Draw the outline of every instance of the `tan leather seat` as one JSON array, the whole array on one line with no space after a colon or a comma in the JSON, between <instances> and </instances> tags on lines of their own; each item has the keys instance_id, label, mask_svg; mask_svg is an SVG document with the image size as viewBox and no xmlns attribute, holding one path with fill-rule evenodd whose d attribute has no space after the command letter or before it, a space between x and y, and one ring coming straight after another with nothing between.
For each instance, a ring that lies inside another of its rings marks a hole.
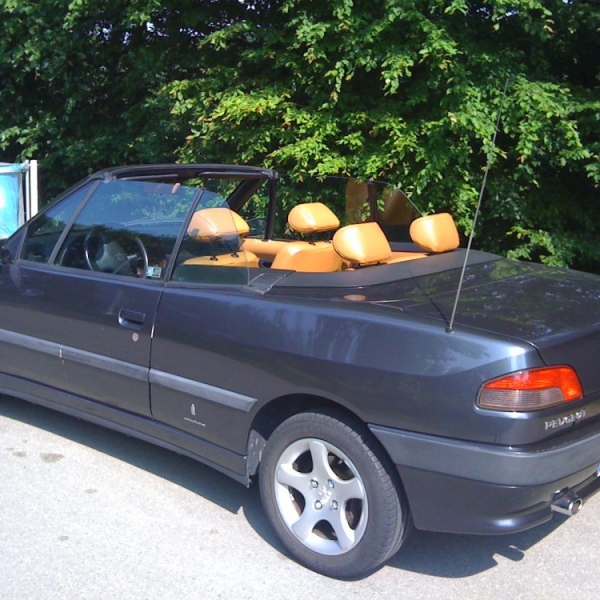
<instances>
[{"instance_id":1,"label":"tan leather seat","mask_svg":"<svg viewBox=\"0 0 600 600\"><path fill-rule=\"evenodd\" d=\"M243 239L242 247L245 250L253 253L263 260L270 262L272 262L279 251L290 243L289 241L278 239L265 239L250 237Z\"/></svg>"},{"instance_id":2,"label":"tan leather seat","mask_svg":"<svg viewBox=\"0 0 600 600\"><path fill-rule=\"evenodd\" d=\"M342 260L330 241L304 241L288 242L276 254L272 264L272 269L281 269L305 272L333 272L340 271L342 267ZM290 212L288 216L288 223L293 230L299 233L310 235L336 230L340 224L336 215L325 205L319 202L314 202L296 205Z\"/></svg>"},{"instance_id":3,"label":"tan leather seat","mask_svg":"<svg viewBox=\"0 0 600 600\"><path fill-rule=\"evenodd\" d=\"M458 232L453 217L448 213L438 213L415 219L411 224L410 229L410 235L412 240L427 251L431 253L440 253L449 251L458 248L460 242Z\"/></svg>"},{"instance_id":4,"label":"tan leather seat","mask_svg":"<svg viewBox=\"0 0 600 600\"><path fill-rule=\"evenodd\" d=\"M332 243L337 253L352 267L363 267L385 263L392 255L392 251L388 241L379 225L374 222L366 222L343 227L334 234Z\"/></svg>"},{"instance_id":5,"label":"tan leather seat","mask_svg":"<svg viewBox=\"0 0 600 600\"><path fill-rule=\"evenodd\" d=\"M221 266L240 266L259 267L259 258L251 252L242 250L242 238L249 233L250 228L247 222L238 214L226 207L216 207L197 211L192 217L187 230L189 236L197 241L209 243L206 254L188 259L183 263L187 265L194 264Z\"/></svg>"},{"instance_id":6,"label":"tan leather seat","mask_svg":"<svg viewBox=\"0 0 600 600\"><path fill-rule=\"evenodd\" d=\"M370 222L346 226L337 231L333 238L334 248L351 267L362 267L380 264L388 264L413 260L425 257L427 253L411 252L393 252L385 235L377 223ZM453 219L449 213L440 213L416 219L411 225L410 232L413 241L429 253L438 253L450 251L458 247L459 243L459 236Z\"/></svg>"},{"instance_id":7,"label":"tan leather seat","mask_svg":"<svg viewBox=\"0 0 600 600\"><path fill-rule=\"evenodd\" d=\"M342 266L342 258L335 250L331 242L322 242L310 243L298 241L300 242L290 242L283 248L276 255L271 268L278 269L292 270L302 272L336 272L341 270Z\"/></svg>"},{"instance_id":8,"label":"tan leather seat","mask_svg":"<svg viewBox=\"0 0 600 600\"><path fill-rule=\"evenodd\" d=\"M387 261L386 259L386 264L392 264L400 262L404 262L421 258L428 256L428 254L424 252L417 252L397 251L393 251L391 256Z\"/></svg>"}]
</instances>

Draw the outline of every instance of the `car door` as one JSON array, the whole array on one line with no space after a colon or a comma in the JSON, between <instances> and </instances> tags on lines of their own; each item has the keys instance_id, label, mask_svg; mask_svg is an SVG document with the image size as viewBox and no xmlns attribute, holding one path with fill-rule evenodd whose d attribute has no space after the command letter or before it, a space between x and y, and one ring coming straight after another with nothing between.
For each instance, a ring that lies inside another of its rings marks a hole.
<instances>
[{"instance_id":1,"label":"car door","mask_svg":"<svg viewBox=\"0 0 600 600\"><path fill-rule=\"evenodd\" d=\"M243 250L242 241L236 230L243 229L239 215L232 213L231 218L237 221L228 228L222 219L212 220L214 212L199 205L188 226L171 280L165 287L156 319L153 342L150 378L151 384L152 414L156 420L188 433L209 443L205 448L206 457L236 470L235 459L216 450L215 446L223 446L241 454L245 451L245 436L239 434L247 427L251 411L257 401L257 395L249 386L255 385L257 389L261 384L261 370L251 366L251 357L244 355L236 333L240 333L238 324L247 324L256 301L256 293L248 290L249 275L259 276L266 271L258 268L258 257ZM228 209L216 209L226 215ZM210 454L210 447L217 454Z\"/></svg>"},{"instance_id":2,"label":"car door","mask_svg":"<svg viewBox=\"0 0 600 600\"><path fill-rule=\"evenodd\" d=\"M160 287L94 274L71 272L49 271L40 266L22 263L18 266L21 280L26 286L23 292L31 295L27 300L27 314L32 318L25 334L22 321L15 333L29 336L32 343L26 374L34 380L85 399L109 404L128 411L149 416L148 372L152 326L160 294ZM47 365L45 378L38 377L38 366L42 362Z\"/></svg>"},{"instance_id":3,"label":"car door","mask_svg":"<svg viewBox=\"0 0 600 600\"><path fill-rule=\"evenodd\" d=\"M29 375L31 379L61 390L63 402L73 395L80 399L103 403L134 413L150 417L148 373L153 325L164 281L164 274L169 252L174 244L192 198L181 199L167 193L169 203L180 202L177 215L157 220L157 204L164 208L163 194L153 193L151 185L135 182L101 181L88 195L83 205L78 205L70 225L66 227L48 258L40 252L46 232L44 227L32 227L23 246L22 258L14 265L19 283L14 289L13 303L20 318L13 321L11 326L16 345L29 345ZM36 376L35 369L40 359L45 360L45 374L42 380ZM53 367L58 361L59 367L52 373ZM27 369L21 368L21 374L27 375Z\"/></svg>"}]
</instances>

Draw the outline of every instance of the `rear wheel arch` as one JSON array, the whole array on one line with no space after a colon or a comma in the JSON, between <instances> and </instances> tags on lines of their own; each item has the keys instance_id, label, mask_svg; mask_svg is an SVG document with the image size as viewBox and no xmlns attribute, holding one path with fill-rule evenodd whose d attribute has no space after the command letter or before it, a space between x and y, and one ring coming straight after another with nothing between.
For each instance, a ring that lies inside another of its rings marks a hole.
<instances>
[{"instance_id":1,"label":"rear wheel arch","mask_svg":"<svg viewBox=\"0 0 600 600\"><path fill-rule=\"evenodd\" d=\"M255 476L258 472L262 453L270 436L277 427L291 416L311 410L322 410L345 416L363 424L362 419L352 411L340 404L320 396L304 394L295 394L277 398L264 405L254 417L250 428L247 447L248 476Z\"/></svg>"}]
</instances>

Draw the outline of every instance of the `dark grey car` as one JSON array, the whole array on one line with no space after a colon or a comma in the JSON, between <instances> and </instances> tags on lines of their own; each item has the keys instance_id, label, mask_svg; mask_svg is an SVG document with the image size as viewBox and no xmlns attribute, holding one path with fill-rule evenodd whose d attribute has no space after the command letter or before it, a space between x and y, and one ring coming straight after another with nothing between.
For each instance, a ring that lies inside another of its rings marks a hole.
<instances>
[{"instance_id":1,"label":"dark grey car","mask_svg":"<svg viewBox=\"0 0 600 600\"><path fill-rule=\"evenodd\" d=\"M399 190L379 190L371 183L345 182L341 198L320 198L318 186L296 197L273 170L223 165L152 165L106 169L80 182L14 234L2 247L0 281L0 391L136 436L205 462L247 485L258 476L266 514L291 555L314 570L336 577L356 577L375 570L396 552L413 526L427 530L478 534L518 531L550 520L553 510L573 515L600 486L600 277L514 261L473 250L469 255L453 328L448 328L465 256L450 215L418 217ZM326 205L342 207L342 222ZM300 202L291 212L281 208L293 201Z\"/></svg>"}]
</instances>

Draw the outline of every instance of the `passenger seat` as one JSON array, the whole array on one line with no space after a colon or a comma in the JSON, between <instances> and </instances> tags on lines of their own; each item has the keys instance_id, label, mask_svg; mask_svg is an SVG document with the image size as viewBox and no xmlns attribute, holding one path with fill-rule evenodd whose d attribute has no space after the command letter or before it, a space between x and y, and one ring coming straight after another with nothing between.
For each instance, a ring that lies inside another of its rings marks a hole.
<instances>
[{"instance_id":1,"label":"passenger seat","mask_svg":"<svg viewBox=\"0 0 600 600\"><path fill-rule=\"evenodd\" d=\"M340 224L339 219L326 205L320 202L300 204L294 207L288 215L288 223L291 229L301 234L314 236L311 241L293 241L285 244L277 253L270 268L307 272L333 272L340 271L342 267L342 259L335 250L331 241L319 241L315 239L316 234L336 230Z\"/></svg>"},{"instance_id":2,"label":"passenger seat","mask_svg":"<svg viewBox=\"0 0 600 600\"><path fill-rule=\"evenodd\" d=\"M191 239L201 243L197 256L187 259L183 264L190 265L238 266L259 267L259 258L251 252L242 250L242 238L250 232L249 224L238 214L226 207L217 207L199 210L193 215L187 230Z\"/></svg>"}]
</instances>

